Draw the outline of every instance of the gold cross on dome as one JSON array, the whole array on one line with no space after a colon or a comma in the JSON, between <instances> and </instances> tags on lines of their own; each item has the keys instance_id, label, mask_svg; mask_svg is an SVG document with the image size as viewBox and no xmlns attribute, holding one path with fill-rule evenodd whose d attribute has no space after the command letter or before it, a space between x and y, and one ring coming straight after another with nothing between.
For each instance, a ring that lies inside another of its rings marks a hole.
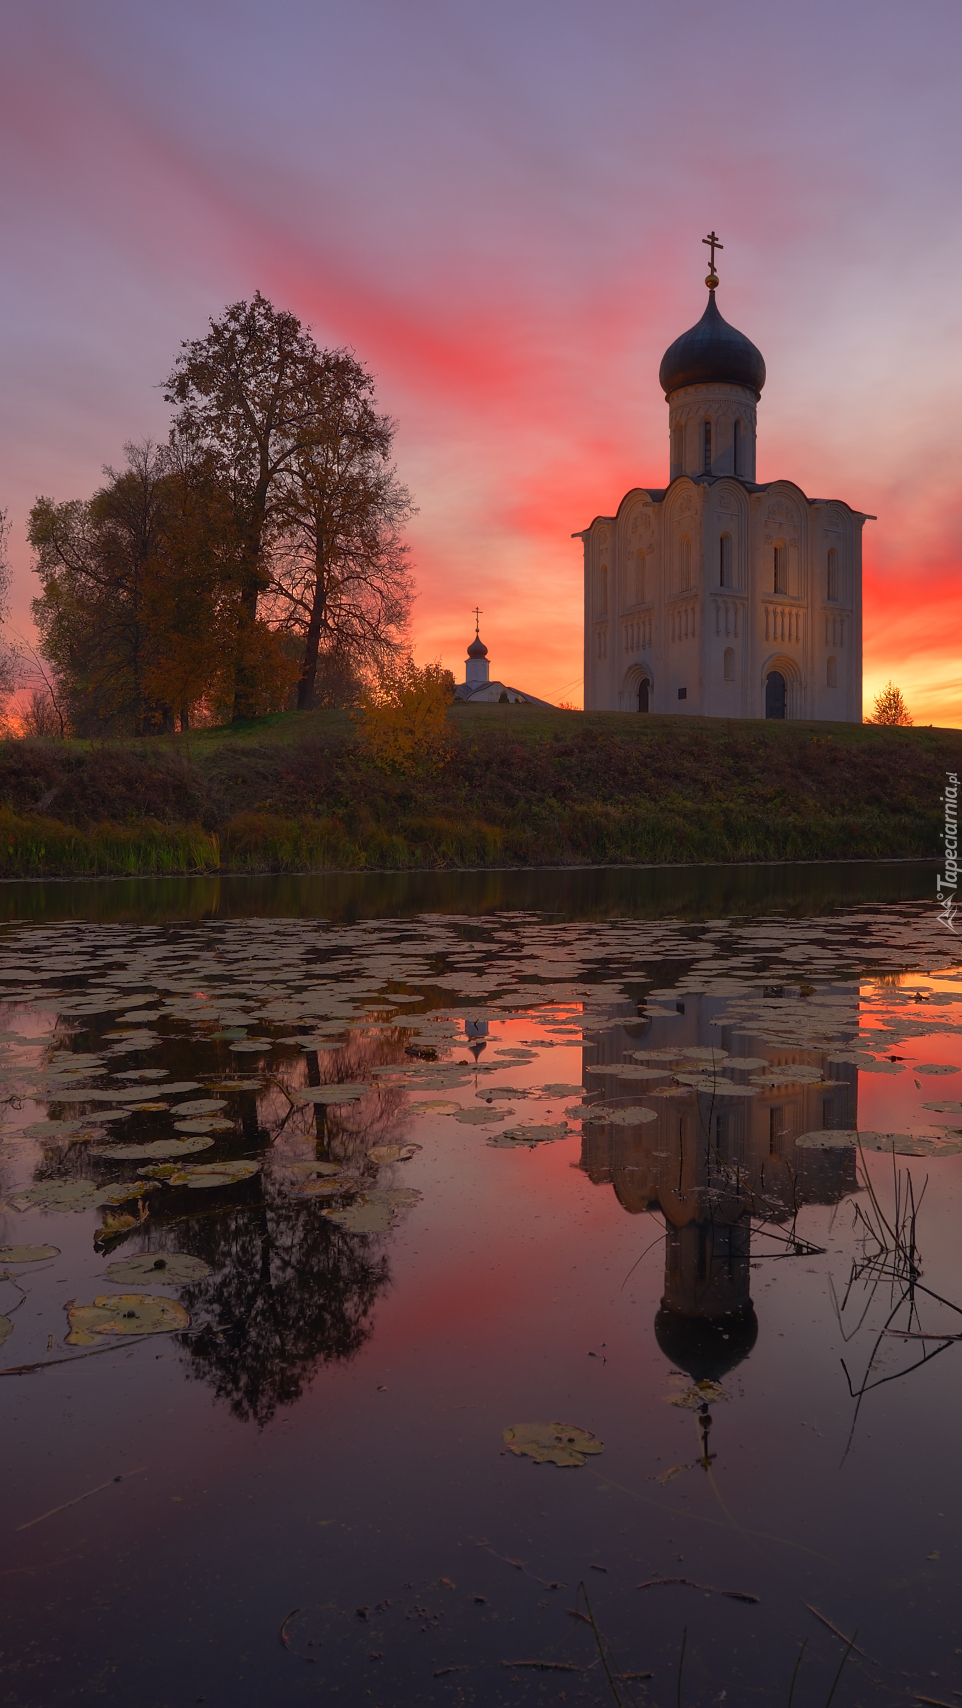
<instances>
[{"instance_id":1,"label":"gold cross on dome","mask_svg":"<svg viewBox=\"0 0 962 1708\"><path fill-rule=\"evenodd\" d=\"M715 248L722 250L724 246L718 239L713 230L702 242L710 247L711 254L710 267L711 271L714 275L715 269Z\"/></svg>"},{"instance_id":2,"label":"gold cross on dome","mask_svg":"<svg viewBox=\"0 0 962 1708\"><path fill-rule=\"evenodd\" d=\"M476 638L479 638L479 623L480 615L484 613L479 608L475 608L472 614L474 614L476 618Z\"/></svg>"}]
</instances>

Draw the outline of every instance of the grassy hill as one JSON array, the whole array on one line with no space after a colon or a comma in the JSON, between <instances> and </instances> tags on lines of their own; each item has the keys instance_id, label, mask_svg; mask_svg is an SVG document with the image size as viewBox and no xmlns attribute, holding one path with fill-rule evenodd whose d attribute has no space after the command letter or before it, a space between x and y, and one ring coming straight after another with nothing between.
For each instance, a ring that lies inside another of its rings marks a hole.
<instances>
[{"instance_id":1,"label":"grassy hill","mask_svg":"<svg viewBox=\"0 0 962 1708\"><path fill-rule=\"evenodd\" d=\"M438 774L415 779L386 775L364 757L348 712L285 714L246 725L136 742L17 741L0 744L0 876L486 866L935 857L940 853L941 796L946 770L962 771L962 730L575 712L506 705L458 706L449 713L459 740L454 758Z\"/></svg>"}]
</instances>

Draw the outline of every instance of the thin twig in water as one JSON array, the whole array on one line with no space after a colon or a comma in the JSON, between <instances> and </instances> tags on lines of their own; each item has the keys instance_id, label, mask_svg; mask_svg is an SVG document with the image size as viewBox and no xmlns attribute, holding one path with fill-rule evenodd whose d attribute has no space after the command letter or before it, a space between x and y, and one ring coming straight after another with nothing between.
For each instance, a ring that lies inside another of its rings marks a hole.
<instances>
[{"instance_id":1,"label":"thin twig in water","mask_svg":"<svg viewBox=\"0 0 962 1708\"><path fill-rule=\"evenodd\" d=\"M807 1638L802 1642L794 1668L789 1692L787 1708L792 1708L793 1697L797 1680L808 1639Z\"/></svg>"},{"instance_id":2,"label":"thin twig in water","mask_svg":"<svg viewBox=\"0 0 962 1708\"><path fill-rule=\"evenodd\" d=\"M676 1696L677 1708L681 1708L682 1692L682 1675L687 1639L687 1625L683 1630L683 1634L679 1662L677 1681Z\"/></svg>"},{"instance_id":3,"label":"thin twig in water","mask_svg":"<svg viewBox=\"0 0 962 1708\"><path fill-rule=\"evenodd\" d=\"M541 1670L556 1670L583 1673L589 1669L570 1663L565 1663L537 1660L526 1660L514 1661L502 1660L501 1665L510 1668L529 1668Z\"/></svg>"},{"instance_id":4,"label":"thin twig in water","mask_svg":"<svg viewBox=\"0 0 962 1708\"><path fill-rule=\"evenodd\" d=\"M582 1580L578 1587L579 1591L584 1597L600 1658L614 1698L619 1708L623 1708L622 1699L609 1666L599 1630L596 1622L584 1582Z\"/></svg>"},{"instance_id":5,"label":"thin twig in water","mask_svg":"<svg viewBox=\"0 0 962 1708\"><path fill-rule=\"evenodd\" d=\"M804 1603L807 1609L843 1643L849 1643L849 1639L829 1620L810 1604ZM864 1651L856 1646L852 1638L851 1644L863 1658L869 1658Z\"/></svg>"},{"instance_id":6,"label":"thin twig in water","mask_svg":"<svg viewBox=\"0 0 962 1708\"><path fill-rule=\"evenodd\" d=\"M760 1598L747 1592L730 1591L700 1584L683 1577L671 1577L646 1581L636 1585L637 1590L668 1585L676 1585L689 1587L707 1594L717 1594L748 1603L757 1604Z\"/></svg>"},{"instance_id":7,"label":"thin twig in water","mask_svg":"<svg viewBox=\"0 0 962 1708\"><path fill-rule=\"evenodd\" d=\"M826 1702L825 1708L830 1708L831 1703L833 1698L844 1667L855 1644L856 1630L845 1651L840 1662L833 1684ZM864 1652L860 1650L856 1652L863 1653Z\"/></svg>"},{"instance_id":8,"label":"thin twig in water","mask_svg":"<svg viewBox=\"0 0 962 1708\"><path fill-rule=\"evenodd\" d=\"M22 1531L54 1515L78 1504L109 1487L128 1478L145 1471L148 1467L138 1467L131 1471L116 1476L88 1491L84 1494L58 1506L14 1528L16 1532Z\"/></svg>"}]
</instances>

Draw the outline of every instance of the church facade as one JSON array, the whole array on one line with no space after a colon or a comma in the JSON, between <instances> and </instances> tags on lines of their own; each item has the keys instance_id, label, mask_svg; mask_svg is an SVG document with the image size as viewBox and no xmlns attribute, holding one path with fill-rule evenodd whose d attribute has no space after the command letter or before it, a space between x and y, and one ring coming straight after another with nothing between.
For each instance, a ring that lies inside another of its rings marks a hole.
<instances>
[{"instance_id":1,"label":"church facade","mask_svg":"<svg viewBox=\"0 0 962 1708\"><path fill-rule=\"evenodd\" d=\"M862 722L862 526L869 517L841 500L810 498L791 480L756 482L756 412L766 374L762 355L746 337L724 321L716 305L717 277L712 269L705 315L664 354L659 376L669 409L670 484L663 488L634 488L625 495L614 516L599 516L579 535L584 545L584 705L589 710L638 711L746 718L794 718Z\"/></svg>"}]
</instances>

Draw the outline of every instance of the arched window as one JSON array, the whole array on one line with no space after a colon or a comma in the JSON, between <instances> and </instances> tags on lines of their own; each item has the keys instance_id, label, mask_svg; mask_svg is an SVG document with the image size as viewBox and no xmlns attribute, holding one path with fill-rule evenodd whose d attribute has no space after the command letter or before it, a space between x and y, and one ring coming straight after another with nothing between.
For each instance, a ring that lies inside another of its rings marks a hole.
<instances>
[{"instance_id":1,"label":"arched window","mask_svg":"<svg viewBox=\"0 0 962 1708\"><path fill-rule=\"evenodd\" d=\"M735 654L734 649L729 647L724 650L724 681L735 681Z\"/></svg>"},{"instance_id":2,"label":"arched window","mask_svg":"<svg viewBox=\"0 0 962 1708\"><path fill-rule=\"evenodd\" d=\"M649 712L649 704L650 684L647 677L642 677L638 683L637 696L637 708L640 714Z\"/></svg>"},{"instance_id":3,"label":"arched window","mask_svg":"<svg viewBox=\"0 0 962 1708\"><path fill-rule=\"evenodd\" d=\"M671 439L671 474L672 478L683 472L684 452L683 426L677 425L672 428Z\"/></svg>"},{"instance_id":4,"label":"arched window","mask_svg":"<svg viewBox=\"0 0 962 1708\"><path fill-rule=\"evenodd\" d=\"M837 659L833 656L827 659L826 673L827 687L832 688L837 688Z\"/></svg>"},{"instance_id":5,"label":"arched window","mask_svg":"<svg viewBox=\"0 0 962 1708\"><path fill-rule=\"evenodd\" d=\"M703 426L703 472L710 475L712 468L712 427L710 421L704 421Z\"/></svg>"},{"instance_id":6,"label":"arched window","mask_svg":"<svg viewBox=\"0 0 962 1708\"><path fill-rule=\"evenodd\" d=\"M682 539L680 549L680 584L682 591L691 588L691 541L687 536Z\"/></svg>"},{"instance_id":7,"label":"arched window","mask_svg":"<svg viewBox=\"0 0 962 1708\"><path fill-rule=\"evenodd\" d=\"M733 428L733 472L737 477L743 474L742 422L736 418Z\"/></svg>"},{"instance_id":8,"label":"arched window","mask_svg":"<svg viewBox=\"0 0 962 1708\"><path fill-rule=\"evenodd\" d=\"M777 593L788 594L788 554L786 544L780 543L774 547L773 591Z\"/></svg>"},{"instance_id":9,"label":"arched window","mask_svg":"<svg viewBox=\"0 0 962 1708\"><path fill-rule=\"evenodd\" d=\"M599 616L606 616L608 612L608 569L607 565L602 565L600 572L599 595Z\"/></svg>"},{"instance_id":10,"label":"arched window","mask_svg":"<svg viewBox=\"0 0 962 1708\"><path fill-rule=\"evenodd\" d=\"M719 583L721 587L727 588L732 586L732 537L726 533L721 536L720 543Z\"/></svg>"},{"instance_id":11,"label":"arched window","mask_svg":"<svg viewBox=\"0 0 962 1708\"><path fill-rule=\"evenodd\" d=\"M838 601L839 594L838 553L834 547L829 550L827 558L827 598L831 601Z\"/></svg>"}]
</instances>

